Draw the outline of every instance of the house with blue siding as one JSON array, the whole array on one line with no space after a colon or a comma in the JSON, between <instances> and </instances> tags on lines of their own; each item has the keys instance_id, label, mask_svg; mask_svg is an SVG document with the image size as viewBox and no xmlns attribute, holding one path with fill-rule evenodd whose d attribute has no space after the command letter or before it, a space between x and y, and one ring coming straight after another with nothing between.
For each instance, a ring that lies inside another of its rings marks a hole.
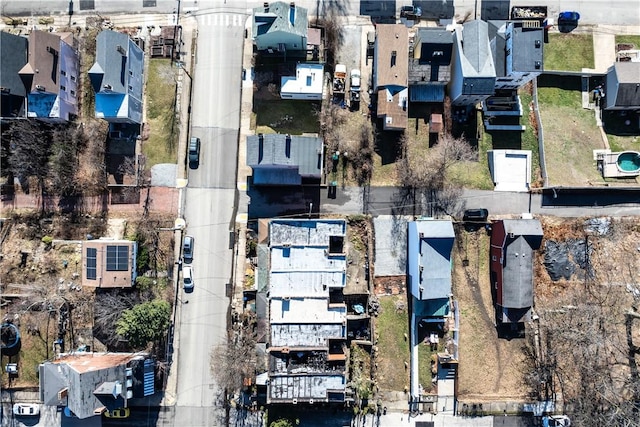
<instances>
[{"instance_id":1,"label":"house with blue siding","mask_svg":"<svg viewBox=\"0 0 640 427\"><path fill-rule=\"evenodd\" d=\"M78 82L79 70L79 57L75 40L72 33L53 33L34 30L29 34L28 43L28 62L19 70L19 75L25 87L27 95L27 117L54 122L62 122L70 120L77 115Z\"/></svg>"},{"instance_id":2,"label":"house with blue siding","mask_svg":"<svg viewBox=\"0 0 640 427\"><path fill-rule=\"evenodd\" d=\"M465 106L478 104L493 94L496 81L496 72L491 52L488 23L480 20L474 20L457 27L454 37L454 45L452 71L450 86L450 95L453 105Z\"/></svg>"},{"instance_id":3,"label":"house with blue siding","mask_svg":"<svg viewBox=\"0 0 640 427\"><path fill-rule=\"evenodd\" d=\"M408 252L407 267L407 287L411 293L410 345L411 357L410 383L411 407L417 407L422 402L423 392L419 382L419 347L429 342L432 350L438 353L438 383L437 410L452 411L455 400L454 394L457 359L457 331L453 337L454 347L451 354L445 347L443 352L439 351L439 339L444 337L444 325L447 319L454 319L452 292L452 261L451 257L455 236L452 222L448 220L439 220L429 218L408 222L407 241Z\"/></svg>"},{"instance_id":4,"label":"house with blue siding","mask_svg":"<svg viewBox=\"0 0 640 427\"><path fill-rule=\"evenodd\" d=\"M0 34L0 75L1 105L0 116L4 119L25 116L26 98L27 92L24 84L20 78L19 72L28 63L28 38L16 35L3 31Z\"/></svg>"},{"instance_id":5,"label":"house with blue siding","mask_svg":"<svg viewBox=\"0 0 640 427\"><path fill-rule=\"evenodd\" d=\"M95 94L95 112L96 118L101 118L111 123L119 123L142 124L143 117L144 53L127 34L106 30L98 34L96 41L96 61L88 72Z\"/></svg>"},{"instance_id":6,"label":"house with blue siding","mask_svg":"<svg viewBox=\"0 0 640 427\"><path fill-rule=\"evenodd\" d=\"M252 38L258 50L263 51L267 50L283 52L288 51L305 51L307 48L307 36L308 22L307 9L302 7L296 6L294 2L289 3L281 2L277 2L269 3L265 2L263 6L254 8L253 13Z\"/></svg>"}]
</instances>

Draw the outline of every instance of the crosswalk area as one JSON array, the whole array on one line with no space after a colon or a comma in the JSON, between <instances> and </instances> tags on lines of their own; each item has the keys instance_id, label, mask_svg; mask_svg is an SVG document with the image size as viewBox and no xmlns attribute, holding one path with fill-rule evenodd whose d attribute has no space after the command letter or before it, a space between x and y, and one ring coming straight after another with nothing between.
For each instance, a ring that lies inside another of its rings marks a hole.
<instances>
[{"instance_id":1,"label":"crosswalk area","mask_svg":"<svg viewBox=\"0 0 640 427\"><path fill-rule=\"evenodd\" d=\"M236 14L212 13L210 14L202 15L198 16L198 20L200 25L209 26L214 26L229 27L240 26L244 27L247 18L246 15Z\"/></svg>"}]
</instances>

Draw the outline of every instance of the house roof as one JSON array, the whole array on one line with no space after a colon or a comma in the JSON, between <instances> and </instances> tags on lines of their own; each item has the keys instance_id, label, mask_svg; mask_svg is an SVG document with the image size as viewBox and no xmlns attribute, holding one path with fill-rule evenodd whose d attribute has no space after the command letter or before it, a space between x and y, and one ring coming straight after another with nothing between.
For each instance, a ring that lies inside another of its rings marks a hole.
<instances>
[{"instance_id":1,"label":"house roof","mask_svg":"<svg viewBox=\"0 0 640 427\"><path fill-rule=\"evenodd\" d=\"M346 256L344 252L344 240L346 232L346 222L341 220L272 220L269 226L270 247L269 280L271 346L279 347L326 347L328 338L342 336L342 322L346 317L346 307L342 305L334 307L329 305L329 289L345 287L346 279Z\"/></svg>"},{"instance_id":2,"label":"house roof","mask_svg":"<svg viewBox=\"0 0 640 427\"><path fill-rule=\"evenodd\" d=\"M104 384L117 381L124 383L126 379L126 366L133 360L147 357L145 353L79 353L61 354L58 359L41 364L39 369L40 375L40 394L45 404L67 406L80 419L89 418L101 412L103 407L117 405L122 406L124 402L122 394L100 394L101 388ZM58 393L67 387L67 398L58 402ZM121 393L125 393L126 389L123 385Z\"/></svg>"},{"instance_id":3,"label":"house roof","mask_svg":"<svg viewBox=\"0 0 640 427\"><path fill-rule=\"evenodd\" d=\"M522 22L511 23L512 29L512 69L516 72L541 72L543 69L544 32L543 27L526 28L522 26ZM539 66L536 68L536 63Z\"/></svg>"},{"instance_id":4,"label":"house roof","mask_svg":"<svg viewBox=\"0 0 640 427\"><path fill-rule=\"evenodd\" d=\"M526 308L533 306L533 263L534 251L540 247L543 235L541 224L537 219L514 219L512 220L503 220L506 241L504 247L502 298L502 306L508 308Z\"/></svg>"},{"instance_id":5,"label":"house roof","mask_svg":"<svg viewBox=\"0 0 640 427\"><path fill-rule=\"evenodd\" d=\"M259 135L252 135L247 137L247 151L246 158L247 164L253 168L268 166L295 166L298 168L297 172L302 176L315 176L320 174L322 165L321 159L323 147L323 141L320 137L276 134L263 134Z\"/></svg>"},{"instance_id":6,"label":"house roof","mask_svg":"<svg viewBox=\"0 0 640 427\"><path fill-rule=\"evenodd\" d=\"M486 22L479 20L474 20L463 25L463 29L456 32L456 41L458 45L459 58L461 65L464 79L463 94L493 94L494 90L496 73L490 47L488 33L488 26Z\"/></svg>"},{"instance_id":7,"label":"house roof","mask_svg":"<svg viewBox=\"0 0 640 427\"><path fill-rule=\"evenodd\" d=\"M60 80L59 71L59 64L60 46L61 40L60 36L54 33L35 30L29 34L29 43L28 66L23 67L20 74L25 75L29 75L32 77L31 86L26 89L29 92L35 91L38 86L45 88L42 92L57 94L59 91Z\"/></svg>"},{"instance_id":8,"label":"house roof","mask_svg":"<svg viewBox=\"0 0 640 427\"><path fill-rule=\"evenodd\" d=\"M9 89L11 95L21 96L22 97L26 96L26 90L24 84L20 78L18 72L28 63L28 39L24 37L15 35L2 31L0 34L0 53L1 57L0 66L0 85L2 88Z\"/></svg>"},{"instance_id":9,"label":"house roof","mask_svg":"<svg viewBox=\"0 0 640 427\"><path fill-rule=\"evenodd\" d=\"M115 31L105 30L98 34L96 38L96 56L95 62L89 71L95 92L101 92L106 87L110 87L112 92L123 94L127 93L127 85L129 76L126 70L126 60L129 50L129 35Z\"/></svg>"},{"instance_id":10,"label":"house roof","mask_svg":"<svg viewBox=\"0 0 640 427\"><path fill-rule=\"evenodd\" d=\"M304 94L310 94L317 95L318 100L322 97L324 80L324 68L323 64L317 64L301 63L296 66L296 76L281 76L281 94L285 94L285 93L297 95Z\"/></svg>"},{"instance_id":11,"label":"house roof","mask_svg":"<svg viewBox=\"0 0 640 427\"><path fill-rule=\"evenodd\" d=\"M399 88L406 87L408 83L408 31L407 27L401 24L378 24L376 27L377 48L376 55L377 59L375 72L376 78L376 87L395 87Z\"/></svg>"},{"instance_id":12,"label":"house roof","mask_svg":"<svg viewBox=\"0 0 640 427\"><path fill-rule=\"evenodd\" d=\"M615 106L620 107L636 107L640 106L640 62L616 62L609 72L615 73L618 83L617 92L615 88L607 88L608 96L615 96Z\"/></svg>"},{"instance_id":13,"label":"house roof","mask_svg":"<svg viewBox=\"0 0 640 427\"><path fill-rule=\"evenodd\" d=\"M418 273L422 278L421 283L425 290L426 299L448 298L451 291L451 253L453 246L455 234L453 228L452 222L447 220L417 220L415 224L418 235L419 242L418 247L418 253L410 255L417 257L418 269L422 269L422 273ZM420 281L420 276L416 279Z\"/></svg>"},{"instance_id":14,"label":"house roof","mask_svg":"<svg viewBox=\"0 0 640 427\"><path fill-rule=\"evenodd\" d=\"M308 23L307 9L290 3L280 2L274 2L270 3L264 3L268 6L257 7L253 9L253 21L252 32L253 38L272 32L285 32L306 37L307 33Z\"/></svg>"},{"instance_id":15,"label":"house roof","mask_svg":"<svg viewBox=\"0 0 640 427\"><path fill-rule=\"evenodd\" d=\"M310 399L315 399L319 401L325 399L329 390L343 391L346 385L343 375L337 374L322 374L306 375L302 374L295 376L290 375L278 376L271 376L269 380L269 398L275 400L288 400L297 399L301 402Z\"/></svg>"},{"instance_id":16,"label":"house roof","mask_svg":"<svg viewBox=\"0 0 640 427\"><path fill-rule=\"evenodd\" d=\"M531 150L488 150L487 154L488 158L490 172L495 186L494 191L508 191L525 192L529 190L531 179Z\"/></svg>"}]
</instances>

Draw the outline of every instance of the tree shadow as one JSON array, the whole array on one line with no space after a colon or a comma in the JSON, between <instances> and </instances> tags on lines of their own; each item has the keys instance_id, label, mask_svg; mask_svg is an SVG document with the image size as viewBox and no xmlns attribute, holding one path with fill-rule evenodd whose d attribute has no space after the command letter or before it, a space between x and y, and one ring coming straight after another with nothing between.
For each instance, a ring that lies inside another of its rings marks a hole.
<instances>
[{"instance_id":1,"label":"tree shadow","mask_svg":"<svg viewBox=\"0 0 640 427\"><path fill-rule=\"evenodd\" d=\"M381 158L382 165L385 165L395 163L402 153L402 146L401 139L403 132L379 131L375 133L374 142L374 150ZM380 123L376 123L378 129L382 129Z\"/></svg>"}]
</instances>

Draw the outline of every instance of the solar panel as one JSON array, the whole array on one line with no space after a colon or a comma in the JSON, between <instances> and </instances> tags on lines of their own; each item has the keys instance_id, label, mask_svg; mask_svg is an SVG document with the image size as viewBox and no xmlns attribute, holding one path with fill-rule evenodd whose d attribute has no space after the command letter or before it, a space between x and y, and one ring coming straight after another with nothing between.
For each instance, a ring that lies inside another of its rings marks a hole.
<instances>
[{"instance_id":1,"label":"solar panel","mask_svg":"<svg viewBox=\"0 0 640 427\"><path fill-rule=\"evenodd\" d=\"M124 245L120 246L111 245L106 247L106 271L128 271L128 257L129 247Z\"/></svg>"},{"instance_id":2,"label":"solar panel","mask_svg":"<svg viewBox=\"0 0 640 427\"><path fill-rule=\"evenodd\" d=\"M86 275L87 279L94 280L97 278L96 260L97 256L97 248L87 248L86 253Z\"/></svg>"}]
</instances>

